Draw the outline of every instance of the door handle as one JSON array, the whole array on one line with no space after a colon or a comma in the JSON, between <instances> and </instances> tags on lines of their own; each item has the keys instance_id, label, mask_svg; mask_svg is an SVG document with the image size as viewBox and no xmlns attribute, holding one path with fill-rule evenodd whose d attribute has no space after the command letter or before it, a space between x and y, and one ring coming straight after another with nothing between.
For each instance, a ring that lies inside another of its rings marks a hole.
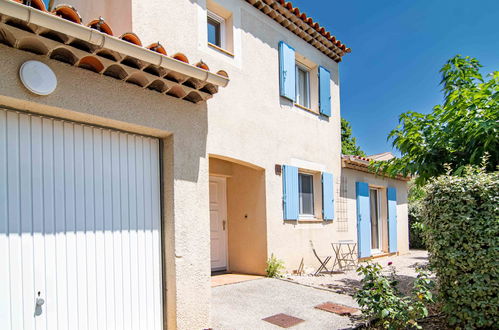
<instances>
[{"instance_id":1,"label":"door handle","mask_svg":"<svg viewBox=\"0 0 499 330\"><path fill-rule=\"evenodd\" d=\"M42 314L43 310L42 309L43 304L44 306L45 301L44 299L39 296L41 296L41 292L39 290L38 295L38 296L35 301L35 309L34 316L38 316Z\"/></svg>"},{"instance_id":2,"label":"door handle","mask_svg":"<svg viewBox=\"0 0 499 330\"><path fill-rule=\"evenodd\" d=\"M226 222L224 219L222 223L223 228L224 232L226 229Z\"/></svg>"}]
</instances>

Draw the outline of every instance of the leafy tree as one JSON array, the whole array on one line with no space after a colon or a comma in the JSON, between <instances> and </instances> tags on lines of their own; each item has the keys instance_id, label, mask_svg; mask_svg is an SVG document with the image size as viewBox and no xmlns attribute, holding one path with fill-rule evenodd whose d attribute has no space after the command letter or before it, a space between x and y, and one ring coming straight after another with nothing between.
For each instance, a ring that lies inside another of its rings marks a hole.
<instances>
[{"instance_id":1,"label":"leafy tree","mask_svg":"<svg viewBox=\"0 0 499 330\"><path fill-rule=\"evenodd\" d=\"M450 165L454 170L453 175L462 175L466 165L479 165L483 156L489 154L488 171L495 171L499 163L499 71L492 72L486 81L479 72L481 66L476 59L458 55L448 60L441 70L444 99L443 104L435 106L430 114L423 114L411 111L401 114L399 118L399 125L387 136L401 153L402 157L384 162L372 163L372 168L393 176L399 173L406 175L412 174L417 176L416 182L423 185L428 179L446 173L445 164Z\"/></svg>"},{"instance_id":2,"label":"leafy tree","mask_svg":"<svg viewBox=\"0 0 499 330\"><path fill-rule=\"evenodd\" d=\"M425 196L425 192L422 186L417 185L413 178L408 184L408 209L409 231L409 247L412 249L424 249L425 247L423 236L424 229L424 225L422 221L422 201Z\"/></svg>"},{"instance_id":3,"label":"leafy tree","mask_svg":"<svg viewBox=\"0 0 499 330\"><path fill-rule=\"evenodd\" d=\"M352 136L352 130L349 122L345 119L341 117L341 136L342 150L342 154L348 155L365 156L365 154L356 143L356 138Z\"/></svg>"}]
</instances>

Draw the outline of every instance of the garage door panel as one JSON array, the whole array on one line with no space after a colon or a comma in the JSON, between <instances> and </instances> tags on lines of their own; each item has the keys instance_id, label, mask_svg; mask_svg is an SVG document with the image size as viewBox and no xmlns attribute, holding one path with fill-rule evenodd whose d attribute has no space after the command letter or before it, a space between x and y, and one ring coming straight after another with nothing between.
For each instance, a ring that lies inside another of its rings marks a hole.
<instances>
[{"instance_id":1,"label":"garage door panel","mask_svg":"<svg viewBox=\"0 0 499 330\"><path fill-rule=\"evenodd\" d=\"M54 185L55 181L54 168L55 164L54 161L55 157L54 150L54 132L53 121L43 117L41 124L41 138L40 138L42 150L42 165L40 169L42 174L43 219L44 219L43 228L45 243L45 274L43 278L56 278L57 274L56 270L57 258L56 250L55 221L55 194ZM46 304L46 329L57 329L58 320L57 319L57 304ZM47 281L44 290L46 301L57 301L57 283L54 281Z\"/></svg>"},{"instance_id":2,"label":"garage door panel","mask_svg":"<svg viewBox=\"0 0 499 330\"><path fill-rule=\"evenodd\" d=\"M136 137L132 135L128 135L127 138L128 167L129 187L129 196L128 200L130 225L130 264L138 266L139 261L137 247L138 243L137 234L137 200L136 155ZM131 288L130 293L131 311L139 311L139 276L138 278L139 267L134 267L130 273ZM138 313L130 313L131 319L130 325L132 329L140 329L140 322Z\"/></svg>"},{"instance_id":3,"label":"garage door panel","mask_svg":"<svg viewBox=\"0 0 499 330\"><path fill-rule=\"evenodd\" d=\"M38 116L34 116L0 109L0 154L7 157L0 157L0 216L4 219L0 223L0 255L8 266L0 269L0 317L7 329L101 329L160 329L162 325L160 234L159 145L157 139ZM40 315L34 316L37 291L45 301Z\"/></svg>"},{"instance_id":4,"label":"garage door panel","mask_svg":"<svg viewBox=\"0 0 499 330\"><path fill-rule=\"evenodd\" d=\"M17 115L11 113L7 113L7 162L8 166L6 179L8 192L7 200L8 208L9 260L11 285L10 290L11 325L12 329L24 329L24 317L22 289L23 282L22 279L22 256L20 202L19 172L20 168L19 163L19 121ZM12 279L21 279L16 281Z\"/></svg>"},{"instance_id":5,"label":"garage door panel","mask_svg":"<svg viewBox=\"0 0 499 330\"><path fill-rule=\"evenodd\" d=\"M73 124L74 140L74 161L75 169L74 173L75 179L75 225L76 247L76 277L72 279L76 281L77 301L78 329L88 329L88 308L87 255L86 237L92 234L86 232L87 220L89 220L89 216L85 211L85 170L83 126Z\"/></svg>"},{"instance_id":6,"label":"garage door panel","mask_svg":"<svg viewBox=\"0 0 499 330\"><path fill-rule=\"evenodd\" d=\"M32 231L33 233L32 206L32 194L31 189L32 185L31 158L31 139L30 118L26 115L21 115L19 122L19 156L20 174L19 178L20 182L20 197L21 219L21 244L22 272L23 292L22 290L23 303L24 327L29 329L34 328L35 320L32 316L33 312L33 303L35 299L34 274L34 262L33 255L34 249Z\"/></svg>"},{"instance_id":7,"label":"garage door panel","mask_svg":"<svg viewBox=\"0 0 499 330\"><path fill-rule=\"evenodd\" d=\"M104 205L106 206L104 209L104 249L106 268L105 266L106 308L106 328L111 329L115 329L116 319L115 314L115 307L116 303L115 298L114 279L114 265L113 218L112 207L112 164L111 141L111 131L102 131L102 141L103 177Z\"/></svg>"},{"instance_id":8,"label":"garage door panel","mask_svg":"<svg viewBox=\"0 0 499 330\"><path fill-rule=\"evenodd\" d=\"M111 132L111 175L112 179L111 183L112 191L112 225L113 255L112 259L114 264L114 272L118 274L123 274L122 263L122 248L121 225L120 211L121 209L121 186L119 169L120 163L120 151L119 136L118 132ZM123 276L118 277L113 277L114 289L115 311L114 309L116 329L120 329L123 328L123 307L122 303L123 299Z\"/></svg>"},{"instance_id":9,"label":"garage door panel","mask_svg":"<svg viewBox=\"0 0 499 330\"><path fill-rule=\"evenodd\" d=\"M6 297L0 301L0 318L4 323L7 329L11 328L11 320L10 315L11 303L10 292L11 288L9 284L10 282L10 274L9 270L10 264L10 260L9 240L6 234L9 232L8 213L7 198L8 194L7 173L7 133L7 116L6 112L0 111L0 219L5 219L5 221L0 221L0 260L3 260L5 266L0 267L0 297Z\"/></svg>"},{"instance_id":10,"label":"garage door panel","mask_svg":"<svg viewBox=\"0 0 499 330\"><path fill-rule=\"evenodd\" d=\"M96 308L96 329L106 329L106 267L104 221L104 202L105 198L104 193L103 156L103 129L95 129L93 136L93 183L94 217L95 241L95 250L96 266L95 281L96 299L97 303L94 307Z\"/></svg>"},{"instance_id":11,"label":"garage door panel","mask_svg":"<svg viewBox=\"0 0 499 330\"><path fill-rule=\"evenodd\" d=\"M121 209L120 211L122 244L121 252L122 250L123 283L123 287L128 289L123 290L123 307L124 325L123 329L131 329L131 315L132 311L131 306L131 296L130 292L131 286L130 276L132 271L130 261L130 228L129 205L129 181L128 164L129 160L128 147L128 138L126 134L120 134L119 138L120 166L119 164Z\"/></svg>"},{"instance_id":12,"label":"garage door panel","mask_svg":"<svg viewBox=\"0 0 499 330\"><path fill-rule=\"evenodd\" d=\"M152 204L152 234L153 238L152 242L153 256L152 254L153 260L161 260L160 228L161 210L161 203L160 198L161 194L160 189L160 171L159 166L160 162L159 155L159 140L149 140L151 151L151 164L152 168L151 173L152 180L150 180L152 184L152 196L151 200ZM154 328L158 329L162 327L162 310L161 306L162 292L155 289L153 290L154 300L154 309L152 314L154 318ZM161 262L153 262L153 276L154 280L153 285L154 288L161 287Z\"/></svg>"},{"instance_id":13,"label":"garage door panel","mask_svg":"<svg viewBox=\"0 0 499 330\"><path fill-rule=\"evenodd\" d=\"M32 175L31 180L32 210L31 221L32 219L33 242L34 282L34 288L35 300L38 292L46 297L46 283L45 278L46 272L45 237L45 227L43 185L42 129L42 122L40 117L29 117L30 123L31 135L30 139L31 149L31 171ZM46 318L48 313L42 313L35 318L36 329L46 329L47 322Z\"/></svg>"},{"instance_id":14,"label":"garage door panel","mask_svg":"<svg viewBox=\"0 0 499 330\"><path fill-rule=\"evenodd\" d=\"M54 153L53 158L53 168L49 167L45 170L49 172L53 169L54 185L54 202L55 224L55 243L56 267L51 271L55 272L55 276L47 276L47 278L56 278L56 283L50 280L48 286L53 284L56 288L56 299L55 308L52 308L54 304L53 292L47 292L47 305L52 306L47 312L56 311L56 316L58 329L70 329L69 316L69 307L67 303L68 292L67 267L67 262L68 258L67 251L66 218L66 206L69 201L66 201L66 186L65 159L66 155L65 150L65 145L69 142L64 140L65 136L64 131L64 123L59 121L54 121L50 119L45 119L52 123L53 149ZM51 314L47 317L50 320L55 316ZM50 135L49 129L45 134ZM46 140L48 145L50 140Z\"/></svg>"},{"instance_id":15,"label":"garage door panel","mask_svg":"<svg viewBox=\"0 0 499 330\"><path fill-rule=\"evenodd\" d=\"M140 304L139 309L139 323L144 326L147 325L147 304L146 269L145 235L145 231L138 231L137 236L137 252L139 260L139 268L138 272L139 282L139 300ZM136 158L137 192L137 224L138 228L145 228L145 205L144 182L144 146L143 139L139 137L136 140Z\"/></svg>"}]
</instances>

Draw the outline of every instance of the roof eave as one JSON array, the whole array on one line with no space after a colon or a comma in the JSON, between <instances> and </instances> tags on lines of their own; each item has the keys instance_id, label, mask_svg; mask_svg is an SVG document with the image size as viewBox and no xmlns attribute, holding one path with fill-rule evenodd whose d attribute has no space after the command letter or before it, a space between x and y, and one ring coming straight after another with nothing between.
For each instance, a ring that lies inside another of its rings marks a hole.
<instances>
[{"instance_id":1,"label":"roof eave","mask_svg":"<svg viewBox=\"0 0 499 330\"><path fill-rule=\"evenodd\" d=\"M293 8L290 2L271 0L244 0L268 16L281 25L313 46L336 62L340 62L345 54L351 52L350 48L343 44L328 32L316 22L314 22L311 18L300 12L298 8Z\"/></svg>"},{"instance_id":2,"label":"roof eave","mask_svg":"<svg viewBox=\"0 0 499 330\"><path fill-rule=\"evenodd\" d=\"M370 162L349 158L343 158L342 161L342 168L347 168L359 171L364 172L383 177L397 180L402 181L410 181L412 177L406 176L404 176L399 174L394 177L384 174L376 173L371 170L370 170L369 166Z\"/></svg>"},{"instance_id":3,"label":"roof eave","mask_svg":"<svg viewBox=\"0 0 499 330\"><path fill-rule=\"evenodd\" d=\"M92 56L105 65L119 65L123 67L123 71L128 73L126 80L133 75L139 74L148 79L148 85L157 80L164 80L165 85L182 89L182 93L178 90L176 97L185 99L195 103L209 98L218 91L218 87L225 87L229 82L228 77L210 72L209 71L136 45L126 41L85 26L64 19L49 13L9 0L0 0L0 23L2 31L15 39L10 46L21 49L19 40L26 39L30 36L36 37L48 50L46 54L50 58L52 50L65 48L80 60L86 56ZM96 53L104 50L119 54L122 59L126 57L136 59L144 63L143 67L136 69L125 66L121 62L99 57ZM69 40L77 40L87 43L93 50L89 52L72 47L68 42L59 42L39 35L50 31L62 35ZM171 72L182 78L177 82L172 82L161 77L153 76L142 70L149 65L160 68L166 72ZM19 21L29 28L21 29L13 24L8 23L14 20ZM192 91L198 95L193 97L187 97ZM182 84L191 80L190 86ZM166 89L163 93L171 95Z\"/></svg>"}]
</instances>

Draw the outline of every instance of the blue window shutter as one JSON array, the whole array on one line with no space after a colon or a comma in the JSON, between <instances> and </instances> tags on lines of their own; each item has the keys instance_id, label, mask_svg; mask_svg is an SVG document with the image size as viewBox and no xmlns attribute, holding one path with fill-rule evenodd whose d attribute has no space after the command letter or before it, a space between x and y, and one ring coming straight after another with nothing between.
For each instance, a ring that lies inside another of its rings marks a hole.
<instances>
[{"instance_id":1,"label":"blue window shutter","mask_svg":"<svg viewBox=\"0 0 499 330\"><path fill-rule=\"evenodd\" d=\"M323 212L323 220L334 220L334 189L333 174L329 173L322 173L322 180Z\"/></svg>"},{"instance_id":2,"label":"blue window shutter","mask_svg":"<svg viewBox=\"0 0 499 330\"><path fill-rule=\"evenodd\" d=\"M43 1L45 5L46 10L49 10L49 4L50 0L43 0Z\"/></svg>"},{"instance_id":3,"label":"blue window shutter","mask_svg":"<svg viewBox=\"0 0 499 330\"><path fill-rule=\"evenodd\" d=\"M388 213L389 249L390 253L398 251L397 242L397 205L396 188L388 188L387 191L388 209Z\"/></svg>"},{"instance_id":4,"label":"blue window shutter","mask_svg":"<svg viewBox=\"0 0 499 330\"><path fill-rule=\"evenodd\" d=\"M282 172L283 174L283 202L284 220L297 220L299 215L299 202L298 179L298 168L296 167L285 165Z\"/></svg>"},{"instance_id":5,"label":"blue window shutter","mask_svg":"<svg viewBox=\"0 0 499 330\"><path fill-rule=\"evenodd\" d=\"M281 40L279 43L279 67L280 89L280 95L289 99L295 101L295 50L290 46Z\"/></svg>"},{"instance_id":6,"label":"blue window shutter","mask_svg":"<svg viewBox=\"0 0 499 330\"><path fill-rule=\"evenodd\" d=\"M371 227L370 212L369 191L369 187L367 183L363 182L356 182L357 215L358 246L359 257L363 258L371 256Z\"/></svg>"},{"instance_id":7,"label":"blue window shutter","mask_svg":"<svg viewBox=\"0 0 499 330\"><path fill-rule=\"evenodd\" d=\"M330 82L330 72L322 66L319 66L319 107L320 113L326 116L331 117L331 105Z\"/></svg>"}]
</instances>

